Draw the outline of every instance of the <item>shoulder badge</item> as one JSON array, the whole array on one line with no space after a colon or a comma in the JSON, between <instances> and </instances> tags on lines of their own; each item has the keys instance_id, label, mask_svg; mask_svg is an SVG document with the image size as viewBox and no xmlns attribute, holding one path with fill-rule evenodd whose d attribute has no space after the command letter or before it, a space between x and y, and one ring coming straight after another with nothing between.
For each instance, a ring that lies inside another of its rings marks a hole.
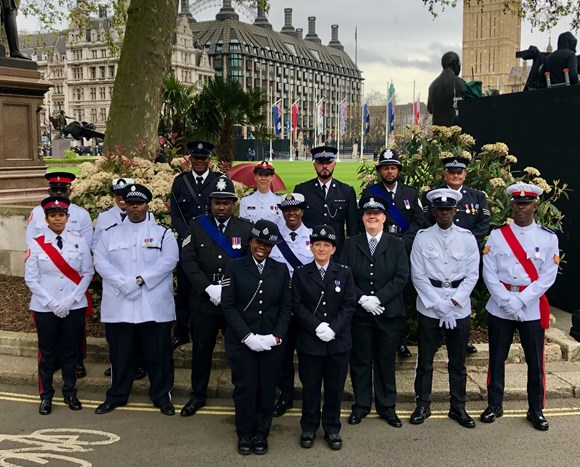
<instances>
[{"instance_id":1,"label":"shoulder badge","mask_svg":"<svg viewBox=\"0 0 580 467\"><path fill-rule=\"evenodd\" d=\"M24 255L24 261L25 261L29 258L31 253L31 249L29 248L25 250Z\"/></svg>"},{"instance_id":2,"label":"shoulder badge","mask_svg":"<svg viewBox=\"0 0 580 467\"><path fill-rule=\"evenodd\" d=\"M548 229L548 228L544 226L540 226L542 230L543 230L555 235L555 232L550 229Z\"/></svg>"},{"instance_id":3,"label":"shoulder badge","mask_svg":"<svg viewBox=\"0 0 580 467\"><path fill-rule=\"evenodd\" d=\"M555 264L559 265L560 263L560 256L555 254L553 258L555 263Z\"/></svg>"},{"instance_id":4,"label":"shoulder badge","mask_svg":"<svg viewBox=\"0 0 580 467\"><path fill-rule=\"evenodd\" d=\"M491 248L491 246L485 246L483 250L483 255L484 255L490 252Z\"/></svg>"}]
</instances>

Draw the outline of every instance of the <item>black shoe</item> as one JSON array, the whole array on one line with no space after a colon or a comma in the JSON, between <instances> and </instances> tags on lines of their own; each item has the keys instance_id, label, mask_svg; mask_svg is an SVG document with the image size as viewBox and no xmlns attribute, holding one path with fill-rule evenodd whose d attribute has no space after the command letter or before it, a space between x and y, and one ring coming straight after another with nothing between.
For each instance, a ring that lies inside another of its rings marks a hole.
<instances>
[{"instance_id":1,"label":"black shoe","mask_svg":"<svg viewBox=\"0 0 580 467\"><path fill-rule=\"evenodd\" d=\"M86 369L84 365L84 363L79 363L76 368L76 377L80 379L85 377L87 373L86 374Z\"/></svg>"},{"instance_id":2,"label":"black shoe","mask_svg":"<svg viewBox=\"0 0 580 467\"><path fill-rule=\"evenodd\" d=\"M464 408L450 408L448 415L448 417L458 422L462 426L466 428L474 428L476 425L474 420L468 414Z\"/></svg>"},{"instance_id":3,"label":"black shoe","mask_svg":"<svg viewBox=\"0 0 580 467\"><path fill-rule=\"evenodd\" d=\"M398 353L400 357L405 358L411 357L413 355L412 354L406 345L400 345L397 350Z\"/></svg>"},{"instance_id":4,"label":"black shoe","mask_svg":"<svg viewBox=\"0 0 580 467\"><path fill-rule=\"evenodd\" d=\"M383 419L392 427L398 428L402 427L402 423L398 416L397 415L394 409L388 409L378 415Z\"/></svg>"},{"instance_id":5,"label":"black shoe","mask_svg":"<svg viewBox=\"0 0 580 467\"><path fill-rule=\"evenodd\" d=\"M495 420L503 415L503 408L500 406L488 406L482 413L480 416L480 420L485 423L493 423Z\"/></svg>"},{"instance_id":6,"label":"black shoe","mask_svg":"<svg viewBox=\"0 0 580 467\"><path fill-rule=\"evenodd\" d=\"M186 344L190 342L189 338L186 336L178 337L180 336L174 336L172 339L171 343L172 349L173 351L180 347L181 346Z\"/></svg>"},{"instance_id":7,"label":"black shoe","mask_svg":"<svg viewBox=\"0 0 580 467\"><path fill-rule=\"evenodd\" d=\"M300 446L307 449L312 447L314 443L315 436L315 432L304 432L301 434L300 441Z\"/></svg>"},{"instance_id":8,"label":"black shoe","mask_svg":"<svg viewBox=\"0 0 580 467\"><path fill-rule=\"evenodd\" d=\"M48 415L51 413L52 409L52 404L51 400L50 400L44 399L46 400L41 400L41 402L39 408L39 414L42 415Z\"/></svg>"},{"instance_id":9,"label":"black shoe","mask_svg":"<svg viewBox=\"0 0 580 467\"><path fill-rule=\"evenodd\" d=\"M431 416L431 412L430 407L417 406L411 415L409 422L416 425L421 424L428 418Z\"/></svg>"},{"instance_id":10,"label":"black shoe","mask_svg":"<svg viewBox=\"0 0 580 467\"><path fill-rule=\"evenodd\" d=\"M254 437L252 445L253 445L253 450L254 454L258 455L262 455L267 453L268 451L268 444L267 439L261 436L257 436L255 437Z\"/></svg>"},{"instance_id":11,"label":"black shoe","mask_svg":"<svg viewBox=\"0 0 580 467\"><path fill-rule=\"evenodd\" d=\"M238 446L237 449L239 454L243 455L247 455L252 454L253 450L253 447L251 438L247 436L243 436L245 437L240 438L238 442Z\"/></svg>"},{"instance_id":12,"label":"black shoe","mask_svg":"<svg viewBox=\"0 0 580 467\"><path fill-rule=\"evenodd\" d=\"M532 422L534 428L541 431L547 431L549 428L549 423L543 415L542 411L537 412L532 414L532 411L528 410L526 417L528 421Z\"/></svg>"},{"instance_id":13,"label":"black shoe","mask_svg":"<svg viewBox=\"0 0 580 467\"><path fill-rule=\"evenodd\" d=\"M144 378L147 374L146 370L144 368L138 367L135 376L135 380L140 380Z\"/></svg>"},{"instance_id":14,"label":"black shoe","mask_svg":"<svg viewBox=\"0 0 580 467\"><path fill-rule=\"evenodd\" d=\"M194 415L198 410L206 405L206 402L198 401L194 400L190 400L182 409L180 413L180 415L184 417L188 417Z\"/></svg>"},{"instance_id":15,"label":"black shoe","mask_svg":"<svg viewBox=\"0 0 580 467\"><path fill-rule=\"evenodd\" d=\"M109 367L104 371L104 375L108 377L111 377L111 367Z\"/></svg>"},{"instance_id":16,"label":"black shoe","mask_svg":"<svg viewBox=\"0 0 580 467\"><path fill-rule=\"evenodd\" d=\"M68 407L72 410L77 411L82 409L82 405L78 398L77 397L73 395L74 396L64 396L64 403L68 405Z\"/></svg>"},{"instance_id":17,"label":"black shoe","mask_svg":"<svg viewBox=\"0 0 580 467\"><path fill-rule=\"evenodd\" d=\"M362 420L364 417L362 414L356 412L352 412L349 417L348 420L348 424L353 425L360 424Z\"/></svg>"},{"instance_id":18,"label":"black shoe","mask_svg":"<svg viewBox=\"0 0 580 467\"><path fill-rule=\"evenodd\" d=\"M159 406L160 412L164 415L171 416L175 415L175 409L173 405L170 401L167 402Z\"/></svg>"},{"instance_id":19,"label":"black shoe","mask_svg":"<svg viewBox=\"0 0 580 467\"><path fill-rule=\"evenodd\" d=\"M339 433L332 433L330 434L325 434L324 438L326 441L329 448L333 450L340 450L342 447L342 441L341 437Z\"/></svg>"},{"instance_id":20,"label":"black shoe","mask_svg":"<svg viewBox=\"0 0 580 467\"><path fill-rule=\"evenodd\" d=\"M105 414L110 412L119 407L126 405L125 403L116 403L110 402L106 400L106 401L99 405L95 410L95 414Z\"/></svg>"},{"instance_id":21,"label":"black shoe","mask_svg":"<svg viewBox=\"0 0 580 467\"><path fill-rule=\"evenodd\" d=\"M466 352L469 354L475 354L478 352L477 348L471 343L469 341L466 348Z\"/></svg>"},{"instance_id":22,"label":"black shoe","mask_svg":"<svg viewBox=\"0 0 580 467\"><path fill-rule=\"evenodd\" d=\"M273 417L279 417L285 414L287 410L293 407L293 402L291 401L282 401L284 400L280 401L275 405L273 413Z\"/></svg>"}]
</instances>

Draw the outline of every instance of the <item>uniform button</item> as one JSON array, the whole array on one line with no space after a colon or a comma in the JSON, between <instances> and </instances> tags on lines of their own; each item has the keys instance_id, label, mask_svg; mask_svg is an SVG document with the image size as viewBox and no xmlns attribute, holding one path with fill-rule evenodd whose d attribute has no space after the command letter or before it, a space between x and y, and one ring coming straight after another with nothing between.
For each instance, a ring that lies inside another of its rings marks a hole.
<instances>
[{"instance_id":1,"label":"uniform button","mask_svg":"<svg viewBox=\"0 0 580 467\"><path fill-rule=\"evenodd\" d=\"M324 204L323 208L324 206L326 209L327 205L328 204Z\"/></svg>"},{"instance_id":2,"label":"uniform button","mask_svg":"<svg viewBox=\"0 0 580 467\"><path fill-rule=\"evenodd\" d=\"M222 255L218 255L218 259L222 259Z\"/></svg>"},{"instance_id":3,"label":"uniform button","mask_svg":"<svg viewBox=\"0 0 580 467\"><path fill-rule=\"evenodd\" d=\"M325 218L327 215L327 213L324 213Z\"/></svg>"},{"instance_id":4,"label":"uniform button","mask_svg":"<svg viewBox=\"0 0 580 467\"><path fill-rule=\"evenodd\" d=\"M372 294L374 294L374 291L369 292Z\"/></svg>"},{"instance_id":5,"label":"uniform button","mask_svg":"<svg viewBox=\"0 0 580 467\"><path fill-rule=\"evenodd\" d=\"M372 272L371 271L370 276L373 276L375 274Z\"/></svg>"},{"instance_id":6,"label":"uniform button","mask_svg":"<svg viewBox=\"0 0 580 467\"><path fill-rule=\"evenodd\" d=\"M258 292L261 294L264 292L261 290Z\"/></svg>"},{"instance_id":7,"label":"uniform button","mask_svg":"<svg viewBox=\"0 0 580 467\"><path fill-rule=\"evenodd\" d=\"M261 315L262 313L261 309L258 313Z\"/></svg>"},{"instance_id":8,"label":"uniform button","mask_svg":"<svg viewBox=\"0 0 580 467\"><path fill-rule=\"evenodd\" d=\"M260 299L259 304L262 304L264 302L261 300Z\"/></svg>"},{"instance_id":9,"label":"uniform button","mask_svg":"<svg viewBox=\"0 0 580 467\"><path fill-rule=\"evenodd\" d=\"M374 267L374 264L370 264L370 267Z\"/></svg>"},{"instance_id":10,"label":"uniform button","mask_svg":"<svg viewBox=\"0 0 580 467\"><path fill-rule=\"evenodd\" d=\"M62 275L60 275L61 280L63 278L65 277Z\"/></svg>"},{"instance_id":11,"label":"uniform button","mask_svg":"<svg viewBox=\"0 0 580 467\"><path fill-rule=\"evenodd\" d=\"M374 282L371 281L370 284L373 285L374 285Z\"/></svg>"},{"instance_id":12,"label":"uniform button","mask_svg":"<svg viewBox=\"0 0 580 467\"><path fill-rule=\"evenodd\" d=\"M322 314L325 316L327 316L327 313Z\"/></svg>"},{"instance_id":13,"label":"uniform button","mask_svg":"<svg viewBox=\"0 0 580 467\"><path fill-rule=\"evenodd\" d=\"M457 222L459 222L459 219L454 220Z\"/></svg>"},{"instance_id":14,"label":"uniform button","mask_svg":"<svg viewBox=\"0 0 580 467\"><path fill-rule=\"evenodd\" d=\"M63 290L63 288L61 288L58 290L62 292Z\"/></svg>"},{"instance_id":15,"label":"uniform button","mask_svg":"<svg viewBox=\"0 0 580 467\"><path fill-rule=\"evenodd\" d=\"M218 272L222 272L222 268L218 268Z\"/></svg>"},{"instance_id":16,"label":"uniform button","mask_svg":"<svg viewBox=\"0 0 580 467\"><path fill-rule=\"evenodd\" d=\"M448 261L445 261L444 264L448 264Z\"/></svg>"},{"instance_id":17,"label":"uniform button","mask_svg":"<svg viewBox=\"0 0 580 467\"><path fill-rule=\"evenodd\" d=\"M322 305L326 305L326 302L322 302Z\"/></svg>"}]
</instances>

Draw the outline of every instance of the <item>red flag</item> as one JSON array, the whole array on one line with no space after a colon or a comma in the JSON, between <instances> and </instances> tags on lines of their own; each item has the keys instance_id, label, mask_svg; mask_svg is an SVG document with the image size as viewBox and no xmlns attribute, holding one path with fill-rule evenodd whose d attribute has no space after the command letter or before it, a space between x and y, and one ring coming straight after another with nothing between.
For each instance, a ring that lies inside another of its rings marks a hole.
<instances>
[{"instance_id":1,"label":"red flag","mask_svg":"<svg viewBox=\"0 0 580 467\"><path fill-rule=\"evenodd\" d=\"M419 95L413 105L414 123L415 125L419 125L420 117L420 95Z\"/></svg>"},{"instance_id":2,"label":"red flag","mask_svg":"<svg viewBox=\"0 0 580 467\"><path fill-rule=\"evenodd\" d=\"M297 128L298 120L299 105L299 101L298 101L293 104L292 103L291 111L292 131L294 134Z\"/></svg>"}]
</instances>

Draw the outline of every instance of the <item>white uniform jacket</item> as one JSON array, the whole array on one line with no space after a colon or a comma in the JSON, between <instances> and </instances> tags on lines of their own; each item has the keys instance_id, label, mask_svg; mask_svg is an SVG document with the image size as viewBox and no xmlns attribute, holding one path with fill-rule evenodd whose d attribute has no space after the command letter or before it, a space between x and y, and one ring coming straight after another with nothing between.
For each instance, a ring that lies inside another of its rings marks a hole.
<instances>
[{"instance_id":1,"label":"white uniform jacket","mask_svg":"<svg viewBox=\"0 0 580 467\"><path fill-rule=\"evenodd\" d=\"M526 253L528 258L532 260L539 276L535 282L531 283L530 278L516 258L499 229L492 231L484 249L483 262L483 278L491 296L486 306L486 310L492 315L505 319L515 319L506 313L504 309L511 297L516 296L524 303L522 310L525 314L525 321L540 320L539 299L553 284L557 276L559 259L559 250L557 236L549 230L542 227L534 222L530 226L520 227L513 223L508 224ZM512 286L528 286L522 291L509 291L503 283Z\"/></svg>"},{"instance_id":2,"label":"white uniform jacket","mask_svg":"<svg viewBox=\"0 0 580 467\"><path fill-rule=\"evenodd\" d=\"M455 306L454 318L459 319L469 316L471 312L471 305L470 296L479 276L479 268L480 256L476 240L470 231L454 225L445 230L440 229L436 224L428 228L420 230L415 238L411 253L411 276L413 284L418 293L417 304L417 309L421 314L433 318L440 318L432 308L443 299L451 301L452 298L459 304ZM443 282L462 281L456 288L448 287L436 287L431 283L430 279Z\"/></svg>"},{"instance_id":3,"label":"white uniform jacket","mask_svg":"<svg viewBox=\"0 0 580 467\"><path fill-rule=\"evenodd\" d=\"M125 212L118 206L116 205L100 213L97 218L94 233L93 244L93 248L96 248L101 235L104 230L112 225L122 223L125 217L121 215ZM147 221L156 223L154 215L149 211L147 214Z\"/></svg>"},{"instance_id":4,"label":"white uniform jacket","mask_svg":"<svg viewBox=\"0 0 580 467\"><path fill-rule=\"evenodd\" d=\"M170 228L146 221L134 223L126 220L103 231L99 242L94 251L95 268L103 278L103 292L101 308L101 322L112 323L124 322L128 323L159 322L168 322L175 319L173 282L172 272L176 265L179 257L177 242ZM145 283L140 289L136 298L130 299L118 290L126 280L135 281L137 276L143 277Z\"/></svg>"},{"instance_id":5,"label":"white uniform jacket","mask_svg":"<svg viewBox=\"0 0 580 467\"><path fill-rule=\"evenodd\" d=\"M82 236L89 248L93 248L93 225L88 211L77 205L71 203L68 210L69 214L69 218L66 225L66 230L71 231L76 231ZM27 222L26 233L26 246L30 248L31 243L36 236L41 233L45 233L48 229L45 219L45 212L39 204L32 211Z\"/></svg>"},{"instance_id":6,"label":"white uniform jacket","mask_svg":"<svg viewBox=\"0 0 580 467\"><path fill-rule=\"evenodd\" d=\"M263 194L256 190L255 192L242 198L240 202L240 211L239 216L249 220L254 223L261 219L266 219L280 225L284 223L283 217L278 205L281 201L281 196L270 191L269 193Z\"/></svg>"},{"instance_id":7,"label":"white uniform jacket","mask_svg":"<svg viewBox=\"0 0 580 467\"><path fill-rule=\"evenodd\" d=\"M69 297L74 298L75 302L70 309L79 309L87 306L85 293L92 279L94 272L90 249L78 232L65 230L61 235L63 242L63 249L59 250L56 244L56 234L47 227L42 233L45 237L44 242L52 244L57 251L59 251L68 264L80 274L81 280L78 285L64 275L42 249L35 239L30 242L25 263L25 282L31 291L32 296L29 308L34 311L41 312L51 312L47 305L53 300L60 301Z\"/></svg>"},{"instance_id":8,"label":"white uniform jacket","mask_svg":"<svg viewBox=\"0 0 580 467\"><path fill-rule=\"evenodd\" d=\"M310 249L310 235L313 230L302 224L296 231L297 235L293 242L290 235L291 230L284 224L279 226L280 233L282 237L286 242L291 250L297 258L304 265L310 263L314 258L313 254ZM270 258L280 262L286 264L289 270L290 278L293 275L294 267L290 265L280 250L276 244L269 255Z\"/></svg>"}]
</instances>

